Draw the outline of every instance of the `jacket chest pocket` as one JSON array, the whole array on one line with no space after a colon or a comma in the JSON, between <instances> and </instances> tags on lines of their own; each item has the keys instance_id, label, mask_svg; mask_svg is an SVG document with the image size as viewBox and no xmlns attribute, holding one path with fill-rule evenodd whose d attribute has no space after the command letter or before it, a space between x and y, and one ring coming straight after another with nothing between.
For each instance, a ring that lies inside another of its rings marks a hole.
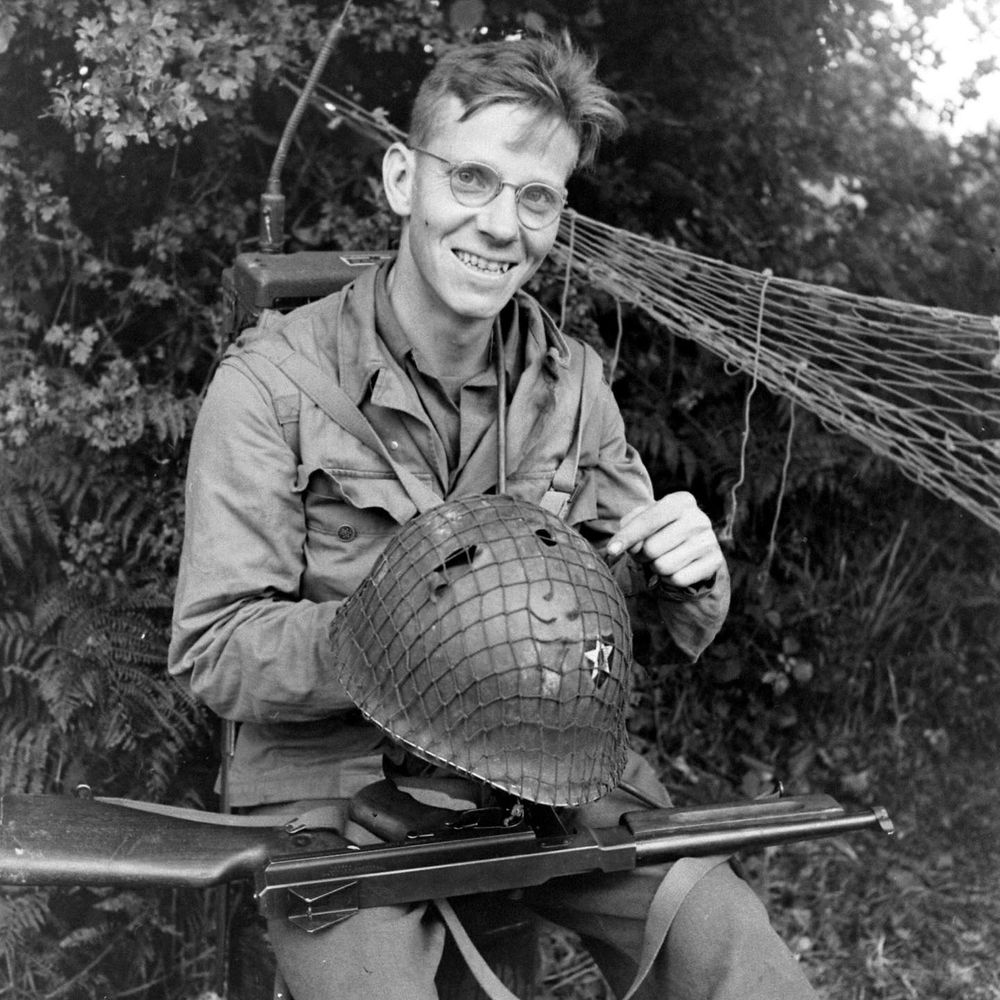
<instances>
[{"instance_id":1,"label":"jacket chest pocket","mask_svg":"<svg viewBox=\"0 0 1000 1000\"><path fill-rule=\"evenodd\" d=\"M530 466L526 468L520 468L508 475L506 491L508 495L537 504L550 487L556 470L556 465L554 461L542 466Z\"/></svg>"},{"instance_id":2,"label":"jacket chest pocket","mask_svg":"<svg viewBox=\"0 0 1000 1000\"><path fill-rule=\"evenodd\" d=\"M309 477L303 492L306 533L304 545L305 572L302 589L304 597L319 601L344 599L357 588L400 525L382 504L387 504L386 494L399 486L387 477L364 476L348 477L316 469ZM372 506L355 506L358 501Z\"/></svg>"}]
</instances>

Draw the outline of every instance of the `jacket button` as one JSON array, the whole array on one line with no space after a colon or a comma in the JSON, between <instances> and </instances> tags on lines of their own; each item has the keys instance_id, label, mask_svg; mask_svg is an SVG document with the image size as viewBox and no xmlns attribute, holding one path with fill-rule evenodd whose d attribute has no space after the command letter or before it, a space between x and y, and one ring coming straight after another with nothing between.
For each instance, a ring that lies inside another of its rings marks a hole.
<instances>
[{"instance_id":1,"label":"jacket button","mask_svg":"<svg viewBox=\"0 0 1000 1000\"><path fill-rule=\"evenodd\" d=\"M346 542L354 540L357 536L357 532L355 528L348 524L342 524L337 531L337 535L339 539Z\"/></svg>"},{"instance_id":2,"label":"jacket button","mask_svg":"<svg viewBox=\"0 0 1000 1000\"><path fill-rule=\"evenodd\" d=\"M391 439L388 443L389 448L394 451L399 449L399 443L396 439Z\"/></svg>"}]
</instances>

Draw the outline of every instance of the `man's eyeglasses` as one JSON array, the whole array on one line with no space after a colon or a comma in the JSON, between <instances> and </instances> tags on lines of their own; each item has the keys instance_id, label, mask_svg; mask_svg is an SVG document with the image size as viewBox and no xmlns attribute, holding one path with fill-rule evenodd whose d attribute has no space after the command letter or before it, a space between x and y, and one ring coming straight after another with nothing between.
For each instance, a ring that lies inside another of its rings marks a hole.
<instances>
[{"instance_id":1,"label":"man's eyeglasses","mask_svg":"<svg viewBox=\"0 0 1000 1000\"><path fill-rule=\"evenodd\" d=\"M514 189L518 220L528 229L537 230L553 224L558 218L565 204L566 194L542 182L531 182L518 186L503 180L495 169L488 165L473 161L453 162L427 150L413 146L414 151L431 157L446 165L452 194L458 203L467 207L482 207L497 197L505 185Z\"/></svg>"}]
</instances>

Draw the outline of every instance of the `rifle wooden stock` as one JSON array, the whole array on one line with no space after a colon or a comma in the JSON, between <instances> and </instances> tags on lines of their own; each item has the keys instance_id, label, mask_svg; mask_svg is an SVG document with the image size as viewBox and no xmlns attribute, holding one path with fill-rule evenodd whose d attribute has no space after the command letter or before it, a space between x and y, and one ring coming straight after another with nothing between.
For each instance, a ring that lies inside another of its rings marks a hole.
<instances>
[{"instance_id":1,"label":"rifle wooden stock","mask_svg":"<svg viewBox=\"0 0 1000 1000\"><path fill-rule=\"evenodd\" d=\"M149 810L144 803L127 804L67 796L4 795L0 797L0 884L124 886L169 885L200 888L251 877L275 858L301 852L301 836L271 825L242 826L220 822L225 818L205 813L206 822L195 821L193 810L176 810L174 815ZM326 850L346 846L346 841L329 831L311 832L311 846Z\"/></svg>"},{"instance_id":2,"label":"rifle wooden stock","mask_svg":"<svg viewBox=\"0 0 1000 1000\"><path fill-rule=\"evenodd\" d=\"M248 827L217 822L209 813L199 822L190 815L152 811L148 805L53 796L0 796L0 884L174 885L204 887L241 879L253 879L260 908L267 916L283 916L308 931L317 930L349 917L360 908L540 885L552 878L591 872L626 871L640 865L872 829L892 834L892 824L882 807L850 812L829 796L817 795L695 808L650 809L626 813L617 827L566 831L551 810L533 825L468 830L463 826L387 844L355 847L331 831L253 825Z\"/></svg>"}]
</instances>

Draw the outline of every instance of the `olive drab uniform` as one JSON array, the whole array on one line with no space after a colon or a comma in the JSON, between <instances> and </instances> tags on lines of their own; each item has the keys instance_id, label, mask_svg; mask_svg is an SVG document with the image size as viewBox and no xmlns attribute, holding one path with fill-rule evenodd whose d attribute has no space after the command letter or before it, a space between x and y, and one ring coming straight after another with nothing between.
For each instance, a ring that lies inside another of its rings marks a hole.
<instances>
[{"instance_id":1,"label":"olive drab uniform","mask_svg":"<svg viewBox=\"0 0 1000 1000\"><path fill-rule=\"evenodd\" d=\"M294 351L338 385L374 431L389 457L437 500L494 492L497 482L496 373L490 368L462 390L462 423L452 461L428 413L436 402L413 387L420 375L411 357L396 356L385 345L404 338L387 300L384 267L364 273L343 291L296 311L224 359L206 395L194 434L189 462L183 550L176 598L169 666L215 714L241 723L229 782L233 807L353 794L377 766L386 747L382 734L362 719L330 668L328 631L340 603L356 590L395 532L417 512L417 505L382 455L337 423L271 360ZM598 552L625 512L652 499L650 480L637 454L625 441L623 423L594 351L560 333L530 298L520 296L502 318L506 343L508 495L538 504L554 493L566 499L561 517L596 545ZM728 604L728 577L722 572L711 589L690 601L664 599L663 616L679 648L694 659L718 631ZM567 458L579 448L573 481L565 484ZM627 590L633 586L623 559L614 569ZM271 358L259 353L271 344Z\"/></svg>"},{"instance_id":2,"label":"olive drab uniform","mask_svg":"<svg viewBox=\"0 0 1000 1000\"><path fill-rule=\"evenodd\" d=\"M176 600L169 669L218 715L241 723L232 766L230 794L233 806L292 817L319 803L343 817L344 836L364 844L371 837L347 820L347 802L360 788L382 777L382 758L396 751L381 730L363 717L331 662L330 633L342 605L367 577L380 553L424 505L497 492L497 392L506 399L507 495L555 510L601 553L622 516L653 499L649 476L625 437L621 416L592 349L563 336L530 297L519 295L499 317L505 367L485 370L450 396L409 347L387 298L384 267L364 273L346 289L267 325L257 338L227 354L208 391L195 429L188 476L185 536ZM688 887L663 943L646 941L646 917L671 866L649 866L630 873L561 879L524 894L532 909L580 934L619 997L649 965L635 1000L803 1000L814 995L753 892L722 863ZM363 910L346 922L314 935L273 920L268 933L295 1000L431 1000L445 932L424 903ZM694 660L718 632L728 607L729 582L724 569L706 588L663 589L662 618L679 649ZM290 355L321 371L373 429L377 442L320 406L280 367ZM579 820L594 827L613 825L636 801L618 790L578 809ZM623 777L652 801L670 804L649 763L629 751ZM458 776L446 781L456 803L475 794L475 783ZM633 584L625 558L611 568L622 584ZM421 779L415 777L406 790L419 798Z\"/></svg>"}]
</instances>

